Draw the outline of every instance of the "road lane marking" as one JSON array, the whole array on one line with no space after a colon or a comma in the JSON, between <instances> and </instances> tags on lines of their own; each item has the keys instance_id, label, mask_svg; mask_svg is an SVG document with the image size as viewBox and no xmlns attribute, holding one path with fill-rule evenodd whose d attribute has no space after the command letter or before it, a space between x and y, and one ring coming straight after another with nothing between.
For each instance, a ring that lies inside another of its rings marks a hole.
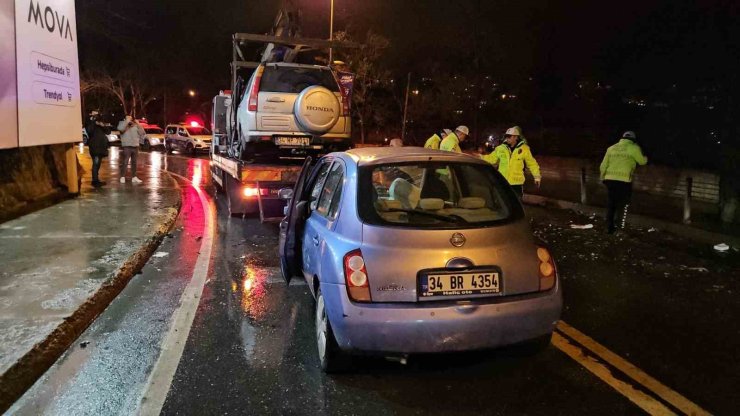
<instances>
[{"instance_id":1,"label":"road lane marking","mask_svg":"<svg viewBox=\"0 0 740 416\"><path fill-rule=\"evenodd\" d=\"M571 343L565 338L555 331L552 337L552 344L577 362L639 407L651 415L676 415L662 403L654 398L641 391L636 389L631 385L614 377L608 367L588 355L579 347Z\"/></svg>"},{"instance_id":2,"label":"road lane marking","mask_svg":"<svg viewBox=\"0 0 740 416\"><path fill-rule=\"evenodd\" d=\"M173 314L170 326L162 344L160 354L150 374L140 402L137 414L154 416L159 415L166 399L185 347L207 278L214 239L214 222L213 209L200 187L191 186L197 193L202 207L205 219L205 231L202 237L199 254L195 264L192 277L180 298L180 305ZM168 171L168 173L187 181L183 176Z\"/></svg>"},{"instance_id":3,"label":"road lane marking","mask_svg":"<svg viewBox=\"0 0 740 416\"><path fill-rule=\"evenodd\" d=\"M702 416L711 414L680 394L649 375L634 365L608 349L594 340L563 321L559 321L556 329L571 338L586 350L618 370L649 391L685 414ZM627 397L631 401L652 414L674 414L659 402L651 398L665 408L670 413L654 413L640 405L646 403L643 398L645 394L628 385L628 389L621 385L625 383L614 378L608 368L589 357L577 346L571 343L556 332L553 335L553 344L562 351L578 362L611 386ZM616 387L614 382L618 383L620 387Z\"/></svg>"}]
</instances>

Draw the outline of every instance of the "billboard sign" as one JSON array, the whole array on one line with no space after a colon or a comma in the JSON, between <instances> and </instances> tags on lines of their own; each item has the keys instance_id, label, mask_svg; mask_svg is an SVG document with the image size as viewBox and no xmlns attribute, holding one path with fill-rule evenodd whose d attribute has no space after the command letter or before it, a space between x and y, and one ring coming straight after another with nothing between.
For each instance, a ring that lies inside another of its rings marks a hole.
<instances>
[{"instance_id":1,"label":"billboard sign","mask_svg":"<svg viewBox=\"0 0 740 416\"><path fill-rule=\"evenodd\" d=\"M15 16L13 0L0 0L0 127L0 149L18 147L17 114L16 79L15 42L15 29L14 24Z\"/></svg>"},{"instance_id":2,"label":"billboard sign","mask_svg":"<svg viewBox=\"0 0 740 416\"><path fill-rule=\"evenodd\" d=\"M17 104L17 146L21 147L80 141L81 137L81 118L80 89L75 7L74 0L14 0L15 36L15 96ZM9 6L10 0L1 0L4 8ZM6 99L7 92L3 92L2 100Z\"/></svg>"}]
</instances>

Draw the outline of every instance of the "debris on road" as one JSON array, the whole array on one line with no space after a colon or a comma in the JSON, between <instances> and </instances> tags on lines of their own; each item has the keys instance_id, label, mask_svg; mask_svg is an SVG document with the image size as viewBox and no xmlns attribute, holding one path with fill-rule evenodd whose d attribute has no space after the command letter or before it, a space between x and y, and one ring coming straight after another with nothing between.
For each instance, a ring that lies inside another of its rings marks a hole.
<instances>
[{"instance_id":1,"label":"debris on road","mask_svg":"<svg viewBox=\"0 0 740 416\"><path fill-rule=\"evenodd\" d=\"M570 224L570 228L573 229L591 229L593 228L593 224L586 224L582 225L576 224Z\"/></svg>"},{"instance_id":2,"label":"debris on road","mask_svg":"<svg viewBox=\"0 0 740 416\"><path fill-rule=\"evenodd\" d=\"M84 349L85 348L90 344L90 341L83 341L80 343L80 347Z\"/></svg>"},{"instance_id":3,"label":"debris on road","mask_svg":"<svg viewBox=\"0 0 740 416\"><path fill-rule=\"evenodd\" d=\"M719 252L727 252L730 248L730 246L724 243L721 243L714 246L714 250L718 251Z\"/></svg>"},{"instance_id":4,"label":"debris on road","mask_svg":"<svg viewBox=\"0 0 740 416\"><path fill-rule=\"evenodd\" d=\"M154 254L152 257L157 258L162 258L167 256L170 254L167 252L159 251L155 253Z\"/></svg>"}]
</instances>

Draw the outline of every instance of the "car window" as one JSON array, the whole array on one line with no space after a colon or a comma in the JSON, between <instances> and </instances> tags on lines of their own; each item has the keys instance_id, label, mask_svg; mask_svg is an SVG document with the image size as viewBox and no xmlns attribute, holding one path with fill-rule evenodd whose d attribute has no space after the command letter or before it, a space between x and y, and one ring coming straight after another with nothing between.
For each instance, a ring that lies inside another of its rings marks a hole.
<instances>
[{"instance_id":1,"label":"car window","mask_svg":"<svg viewBox=\"0 0 740 416\"><path fill-rule=\"evenodd\" d=\"M187 131L192 135L206 135L210 134L210 132L207 128L203 127L186 127Z\"/></svg>"},{"instance_id":2,"label":"car window","mask_svg":"<svg viewBox=\"0 0 740 416\"><path fill-rule=\"evenodd\" d=\"M315 203L318 199L320 197L323 184L326 177L328 173L331 161L325 161L318 167L314 179L312 186L311 191L309 198L309 206L311 210L317 209Z\"/></svg>"},{"instance_id":3,"label":"car window","mask_svg":"<svg viewBox=\"0 0 740 416\"><path fill-rule=\"evenodd\" d=\"M420 162L416 163L378 165L361 169L358 186L358 210L364 223L380 225L393 225L424 228L460 228L493 225L521 217L524 213L506 181L491 166L479 164L462 163Z\"/></svg>"},{"instance_id":4,"label":"car window","mask_svg":"<svg viewBox=\"0 0 740 416\"><path fill-rule=\"evenodd\" d=\"M176 128L174 127L167 127L166 130L166 134L175 134L176 132Z\"/></svg>"},{"instance_id":5,"label":"car window","mask_svg":"<svg viewBox=\"0 0 740 416\"><path fill-rule=\"evenodd\" d=\"M288 93L298 94L309 86L320 85L334 92L339 92L339 86L332 72L328 69L316 68L294 67L283 67L267 66L264 71L260 83L260 91L265 92Z\"/></svg>"},{"instance_id":6,"label":"car window","mask_svg":"<svg viewBox=\"0 0 740 416\"><path fill-rule=\"evenodd\" d=\"M343 175L344 174L342 165L338 162L335 162L332 166L321 190L316 210L319 214L333 219L336 213L338 202L341 196L341 191Z\"/></svg>"},{"instance_id":7,"label":"car window","mask_svg":"<svg viewBox=\"0 0 740 416\"><path fill-rule=\"evenodd\" d=\"M188 135L185 129L183 128L178 128L178 135L187 137Z\"/></svg>"}]
</instances>

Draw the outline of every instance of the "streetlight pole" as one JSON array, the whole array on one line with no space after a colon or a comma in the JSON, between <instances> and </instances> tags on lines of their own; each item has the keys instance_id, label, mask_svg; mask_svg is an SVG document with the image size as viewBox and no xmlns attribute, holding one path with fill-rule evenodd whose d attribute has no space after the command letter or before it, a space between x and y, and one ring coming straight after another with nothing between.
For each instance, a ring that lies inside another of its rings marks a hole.
<instances>
[{"instance_id":1,"label":"streetlight pole","mask_svg":"<svg viewBox=\"0 0 740 416\"><path fill-rule=\"evenodd\" d=\"M330 0L330 29L329 40L332 41L333 39L333 31L334 9L334 0ZM329 49L329 65L331 65L333 61L333 51L331 47Z\"/></svg>"},{"instance_id":2,"label":"streetlight pole","mask_svg":"<svg viewBox=\"0 0 740 416\"><path fill-rule=\"evenodd\" d=\"M408 104L411 76L411 72L408 73L407 84L405 94L404 108L403 113L403 118L402 133L401 138L405 143L407 116Z\"/></svg>"}]
</instances>

